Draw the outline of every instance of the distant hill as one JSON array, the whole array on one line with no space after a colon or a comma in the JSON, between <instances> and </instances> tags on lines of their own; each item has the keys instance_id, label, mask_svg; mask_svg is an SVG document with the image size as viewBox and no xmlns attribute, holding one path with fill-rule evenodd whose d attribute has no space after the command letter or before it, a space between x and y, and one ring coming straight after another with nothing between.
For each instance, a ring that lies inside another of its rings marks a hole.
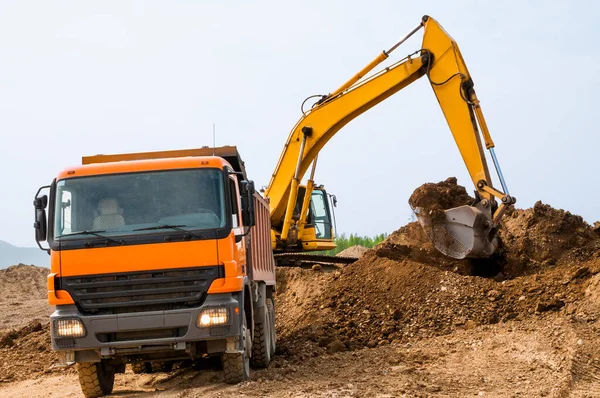
<instances>
[{"instance_id":1,"label":"distant hill","mask_svg":"<svg viewBox=\"0 0 600 398\"><path fill-rule=\"evenodd\" d=\"M39 266L44 267L49 267L49 260L50 256L45 252L36 247L26 248L15 246L0 240L0 269L4 269L12 265L22 264Z\"/></svg>"}]
</instances>

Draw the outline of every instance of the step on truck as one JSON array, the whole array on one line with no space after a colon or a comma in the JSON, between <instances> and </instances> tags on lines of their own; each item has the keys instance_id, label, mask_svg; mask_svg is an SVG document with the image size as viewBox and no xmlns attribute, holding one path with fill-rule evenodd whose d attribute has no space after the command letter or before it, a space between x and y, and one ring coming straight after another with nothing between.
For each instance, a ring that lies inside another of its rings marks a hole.
<instances>
[{"instance_id":1,"label":"step on truck","mask_svg":"<svg viewBox=\"0 0 600 398\"><path fill-rule=\"evenodd\" d=\"M60 353L63 363L76 365L82 390L86 397L98 397L112 393L115 373L123 373L128 362L135 373L168 370L178 361L218 356L222 361L224 382L237 383L249 378L250 367L267 367L276 345L274 321L275 266L271 243L271 231L268 201L255 191L253 182L247 179L244 163L235 147L225 147L82 157L82 165L62 170L50 185L39 189L34 200L36 242L51 256L51 272L48 277L48 300L55 310L50 317L52 348Z\"/></svg>"}]
</instances>

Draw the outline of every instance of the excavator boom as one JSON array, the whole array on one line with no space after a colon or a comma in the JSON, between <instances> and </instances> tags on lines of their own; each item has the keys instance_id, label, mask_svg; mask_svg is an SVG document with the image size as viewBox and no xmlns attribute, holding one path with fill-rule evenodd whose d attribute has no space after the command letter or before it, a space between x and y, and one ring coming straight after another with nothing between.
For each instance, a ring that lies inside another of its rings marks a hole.
<instances>
[{"instance_id":1,"label":"excavator boom","mask_svg":"<svg viewBox=\"0 0 600 398\"><path fill-rule=\"evenodd\" d=\"M298 219L292 219L301 180L325 144L350 121L422 77L427 76L476 189L476 204L446 210L443 214L429 214L428 209L414 208L417 217L437 248L445 254L457 258L490 256L496 248L495 235L500 220L507 207L515 203L515 199L509 196L493 149L494 145L483 116L472 80L457 44L433 18L425 16L419 25L387 51L383 52L358 73L331 94L323 97L297 122L289 136L265 194L270 199L272 224L275 231L274 247L284 248L292 235L290 231L298 228ZM422 28L424 32L421 49L388 67L368 77L364 77L384 60L406 40ZM492 157L504 191L494 189L487 165L483 146L492 151ZM502 202L498 207L495 198ZM303 221L305 213L298 218Z\"/></svg>"}]
</instances>

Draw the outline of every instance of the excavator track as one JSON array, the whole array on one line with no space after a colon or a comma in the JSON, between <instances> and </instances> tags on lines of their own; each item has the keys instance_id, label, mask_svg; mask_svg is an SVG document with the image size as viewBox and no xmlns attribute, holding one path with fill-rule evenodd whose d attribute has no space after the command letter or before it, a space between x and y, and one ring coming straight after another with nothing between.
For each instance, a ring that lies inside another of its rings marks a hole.
<instances>
[{"instance_id":1,"label":"excavator track","mask_svg":"<svg viewBox=\"0 0 600 398\"><path fill-rule=\"evenodd\" d=\"M334 256L308 253L276 253L274 255L277 266L290 267L298 267L317 264L322 265L340 265L342 266L350 264L358 260L357 257Z\"/></svg>"}]
</instances>

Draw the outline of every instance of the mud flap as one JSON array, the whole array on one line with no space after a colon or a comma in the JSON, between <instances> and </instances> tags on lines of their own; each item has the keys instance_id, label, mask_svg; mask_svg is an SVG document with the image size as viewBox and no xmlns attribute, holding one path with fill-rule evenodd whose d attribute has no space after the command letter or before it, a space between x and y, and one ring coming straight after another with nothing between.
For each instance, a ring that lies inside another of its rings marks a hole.
<instances>
[{"instance_id":1,"label":"mud flap","mask_svg":"<svg viewBox=\"0 0 600 398\"><path fill-rule=\"evenodd\" d=\"M466 205L446 210L441 214L428 214L421 208L416 208L415 213L421 225L437 250L450 257L457 259L490 257L495 251L498 245L494 227L487 209L480 209L478 205L474 206Z\"/></svg>"}]
</instances>

